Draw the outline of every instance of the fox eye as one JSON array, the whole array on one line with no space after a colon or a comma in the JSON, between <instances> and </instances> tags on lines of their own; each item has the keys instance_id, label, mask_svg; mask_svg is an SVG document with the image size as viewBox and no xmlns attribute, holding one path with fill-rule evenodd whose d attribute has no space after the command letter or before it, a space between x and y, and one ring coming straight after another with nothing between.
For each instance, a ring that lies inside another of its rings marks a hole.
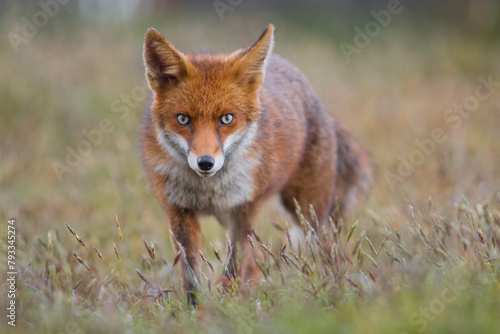
<instances>
[{"instance_id":1,"label":"fox eye","mask_svg":"<svg viewBox=\"0 0 500 334\"><path fill-rule=\"evenodd\" d=\"M234 118L232 114L228 113L230 114L227 114L221 117L220 122L225 125L229 125L230 124L233 122L233 118Z\"/></svg>"},{"instance_id":2,"label":"fox eye","mask_svg":"<svg viewBox=\"0 0 500 334\"><path fill-rule=\"evenodd\" d=\"M187 116L183 114L179 114L178 116L177 114L177 122L181 125L186 125L190 123L190 118Z\"/></svg>"}]
</instances>

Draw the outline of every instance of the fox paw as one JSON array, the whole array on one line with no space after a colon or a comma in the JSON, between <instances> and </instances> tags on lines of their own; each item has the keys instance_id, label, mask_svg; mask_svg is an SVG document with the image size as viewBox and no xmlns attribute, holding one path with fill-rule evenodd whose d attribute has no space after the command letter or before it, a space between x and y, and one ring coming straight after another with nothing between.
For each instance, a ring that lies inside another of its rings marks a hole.
<instances>
[{"instance_id":1,"label":"fox paw","mask_svg":"<svg viewBox=\"0 0 500 334\"><path fill-rule=\"evenodd\" d=\"M236 293L236 283L237 283L235 279L231 279L224 275L220 275L216 282L215 281L215 286L220 295L227 294L231 295L229 296L234 296Z\"/></svg>"}]
</instances>

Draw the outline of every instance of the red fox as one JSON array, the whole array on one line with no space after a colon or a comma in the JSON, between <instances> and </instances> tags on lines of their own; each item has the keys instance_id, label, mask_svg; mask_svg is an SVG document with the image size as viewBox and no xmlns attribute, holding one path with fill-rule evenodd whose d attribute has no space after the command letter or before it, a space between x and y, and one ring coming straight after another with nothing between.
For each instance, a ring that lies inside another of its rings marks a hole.
<instances>
[{"instance_id":1,"label":"red fox","mask_svg":"<svg viewBox=\"0 0 500 334\"><path fill-rule=\"evenodd\" d=\"M279 195L283 206L293 214L295 210L294 199L298 202L306 219L310 219L310 206L313 206L320 224L325 224L336 207L343 213L359 195L367 192L372 180L371 162L368 154L341 125L331 118L303 74L286 60L272 53L274 25L269 25L258 40L249 47L227 54L182 54L155 29L150 29L145 37L144 56L147 78L153 93L150 106L144 112L141 138L143 162L149 179L157 196L168 216L174 249L183 253L181 272L189 303L196 304L196 293L199 289L201 232L198 217L204 215L214 215L230 232L233 244L240 243L241 258L237 267L235 246L227 275L231 278L239 277L243 282L257 279L260 273L254 260L247 236L252 234L252 224L263 201L273 195Z\"/></svg>"}]
</instances>

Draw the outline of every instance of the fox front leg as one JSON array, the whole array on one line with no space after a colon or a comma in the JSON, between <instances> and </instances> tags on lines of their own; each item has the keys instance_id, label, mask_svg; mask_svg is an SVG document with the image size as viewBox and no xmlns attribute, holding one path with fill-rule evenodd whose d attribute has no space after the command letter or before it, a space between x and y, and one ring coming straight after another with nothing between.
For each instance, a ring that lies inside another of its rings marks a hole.
<instances>
[{"instance_id":1,"label":"fox front leg","mask_svg":"<svg viewBox=\"0 0 500 334\"><path fill-rule=\"evenodd\" d=\"M170 225L172 236L172 242L175 250L181 253L181 271L183 286L187 294L188 305L196 306L198 302L197 294L201 291L200 270L200 262L199 253L201 246L201 234L199 222L195 214L189 210L185 210L174 207L169 207L167 212L170 219Z\"/></svg>"},{"instance_id":2,"label":"fox front leg","mask_svg":"<svg viewBox=\"0 0 500 334\"><path fill-rule=\"evenodd\" d=\"M233 266L230 267L230 275L234 277L237 274L243 282L247 283L248 282L257 283L261 275L261 273L255 261L256 254L254 253L248 237L253 235L253 225L254 219L258 212L261 203L260 201L243 205L235 209L233 215L233 226L232 230L233 250L233 254L232 258ZM240 265L236 267L236 243L238 243L241 251L240 260Z\"/></svg>"}]
</instances>

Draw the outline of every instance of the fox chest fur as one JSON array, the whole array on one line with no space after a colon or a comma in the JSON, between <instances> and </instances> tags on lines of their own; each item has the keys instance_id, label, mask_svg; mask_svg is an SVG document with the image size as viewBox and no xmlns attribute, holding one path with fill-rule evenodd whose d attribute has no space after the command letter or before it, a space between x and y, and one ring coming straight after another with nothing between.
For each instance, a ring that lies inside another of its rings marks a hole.
<instances>
[{"instance_id":1,"label":"fox chest fur","mask_svg":"<svg viewBox=\"0 0 500 334\"><path fill-rule=\"evenodd\" d=\"M214 176L207 178L203 178L190 168L185 159L174 154L171 160L166 163L158 163L155 168L155 172L166 177L165 181L160 187L169 202L178 207L212 214L229 210L251 200L254 189L253 171L257 168L260 163L258 157L250 154L248 150L257 136L257 127L253 126L246 130L238 139L237 148L226 156L224 166Z\"/></svg>"}]
</instances>

